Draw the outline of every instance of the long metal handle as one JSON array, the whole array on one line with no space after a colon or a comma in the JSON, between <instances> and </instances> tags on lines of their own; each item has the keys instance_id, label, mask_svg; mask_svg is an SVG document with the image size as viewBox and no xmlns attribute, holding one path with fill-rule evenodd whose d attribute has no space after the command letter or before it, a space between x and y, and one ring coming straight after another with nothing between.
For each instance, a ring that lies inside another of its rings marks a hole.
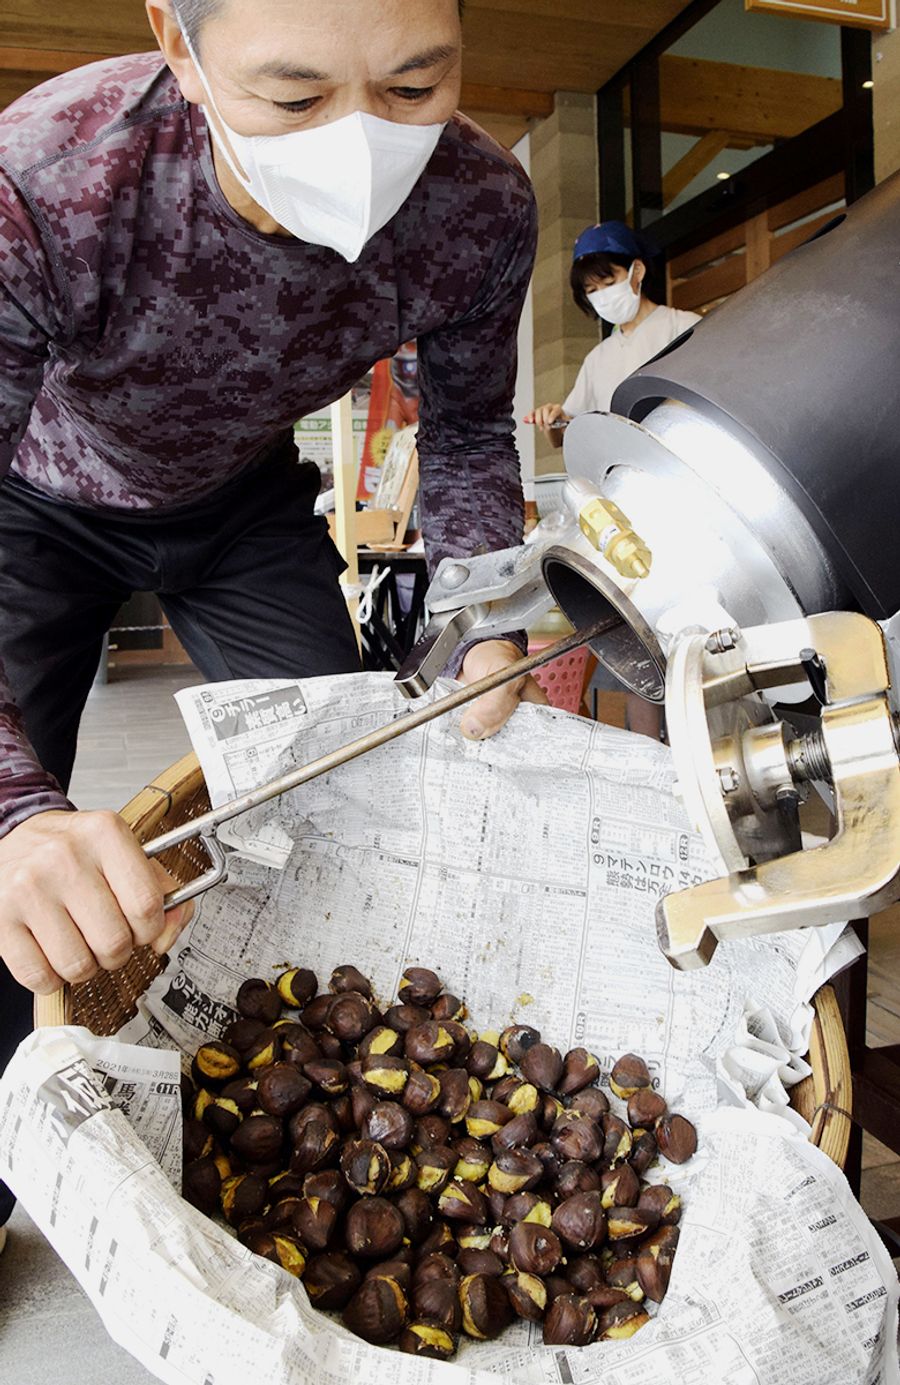
<instances>
[{"instance_id":1,"label":"long metal handle","mask_svg":"<svg viewBox=\"0 0 900 1385\"><path fill-rule=\"evenodd\" d=\"M409 712L360 738L162 835L144 846L145 854L153 858L168 848L201 836L214 868L189 885L165 897L166 910L187 899L195 897L220 882L225 873L225 852L214 834L219 826L379 747L518 678L586 644L622 622L619 616L608 616L565 637L542 651L524 658L425 706Z\"/></svg>"}]
</instances>

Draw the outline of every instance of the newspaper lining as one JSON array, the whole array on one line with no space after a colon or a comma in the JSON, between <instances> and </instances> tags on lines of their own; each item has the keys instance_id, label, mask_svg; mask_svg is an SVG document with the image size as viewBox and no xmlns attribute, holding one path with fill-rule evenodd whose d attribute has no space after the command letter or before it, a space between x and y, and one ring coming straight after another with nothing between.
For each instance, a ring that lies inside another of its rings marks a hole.
<instances>
[{"instance_id":1,"label":"newspaper lining","mask_svg":"<svg viewBox=\"0 0 900 1385\"><path fill-rule=\"evenodd\" d=\"M275 1385L362 1379L483 1385L499 1376L518 1385L665 1385L686 1382L896 1385L897 1280L886 1253L837 1169L784 1116L788 1086L804 1075L813 991L859 949L840 927L724 944L706 971L677 974L658 953L652 910L660 893L706 877L710 865L671 793L672 769L663 746L545 708L523 707L498 739L472 745L444 718L239 822L228 884L205 898L171 961L118 1041L95 1041L80 1030L46 1031L26 1040L0 1085L0 1170L89 1293L112 1335L163 1382L230 1385L260 1374ZM184 1204L176 1193L177 1055L155 1051L176 1045L186 1055L229 1022L238 982L298 960L324 978L342 960L360 964L386 1002L409 961L434 966L451 990L466 997L476 1028L525 1018L561 1048L582 1043L597 1053L605 1071L626 1048L643 1053L671 1105L698 1120L702 1146L690 1164L657 1171L683 1195L687 1207L672 1286L659 1314L632 1341L569 1352L541 1347L539 1329L522 1324L494 1344L463 1344L457 1365L438 1365L369 1347L310 1309L303 1288ZM404 712L389 679L362 675L343 679L222 685L181 694L182 708L217 803L295 763L307 762ZM723 1092L743 1109L714 1109Z\"/></svg>"}]
</instances>

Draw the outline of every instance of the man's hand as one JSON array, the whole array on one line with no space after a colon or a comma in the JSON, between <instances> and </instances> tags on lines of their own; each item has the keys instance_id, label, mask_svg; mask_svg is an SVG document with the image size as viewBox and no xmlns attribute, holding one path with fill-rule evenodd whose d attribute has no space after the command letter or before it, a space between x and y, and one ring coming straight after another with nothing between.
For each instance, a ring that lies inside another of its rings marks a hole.
<instances>
[{"instance_id":1,"label":"man's hand","mask_svg":"<svg viewBox=\"0 0 900 1385\"><path fill-rule=\"evenodd\" d=\"M0 840L0 953L16 981L38 994L50 994L66 982L84 982L101 969L116 970L125 964L137 946L151 943L159 954L168 950L192 915L192 905L186 904L164 915L163 895L176 884L158 862L148 860L123 820L116 813L47 811L31 817Z\"/></svg>"},{"instance_id":2,"label":"man's hand","mask_svg":"<svg viewBox=\"0 0 900 1385\"><path fill-rule=\"evenodd\" d=\"M541 688L531 676L524 676L484 695L467 708L461 721L461 731L466 738L474 740L486 739L497 733L512 715L521 701L547 705L548 700ZM522 651L510 641L492 640L482 642L469 649L463 662L459 680L468 685L521 659Z\"/></svg>"}]
</instances>

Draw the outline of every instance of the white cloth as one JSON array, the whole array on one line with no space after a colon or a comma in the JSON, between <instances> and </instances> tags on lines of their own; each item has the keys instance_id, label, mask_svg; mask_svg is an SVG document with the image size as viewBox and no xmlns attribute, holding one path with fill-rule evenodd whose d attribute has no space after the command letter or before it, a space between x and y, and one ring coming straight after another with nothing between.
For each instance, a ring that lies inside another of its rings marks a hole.
<instances>
[{"instance_id":1,"label":"white cloth","mask_svg":"<svg viewBox=\"0 0 900 1385\"><path fill-rule=\"evenodd\" d=\"M608 411L616 388L635 370L647 362L696 322L700 320L697 314L660 305L636 328L628 334L617 327L611 336L590 351L583 363L572 391L562 407L571 418L590 411Z\"/></svg>"}]
</instances>

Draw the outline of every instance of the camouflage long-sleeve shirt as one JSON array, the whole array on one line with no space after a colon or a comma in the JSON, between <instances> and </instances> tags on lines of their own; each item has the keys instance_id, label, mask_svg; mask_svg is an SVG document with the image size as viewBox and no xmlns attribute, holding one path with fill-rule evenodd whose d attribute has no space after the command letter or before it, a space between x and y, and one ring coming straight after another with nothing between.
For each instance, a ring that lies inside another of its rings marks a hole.
<instances>
[{"instance_id":1,"label":"camouflage long-sleeve shirt","mask_svg":"<svg viewBox=\"0 0 900 1385\"><path fill-rule=\"evenodd\" d=\"M252 464L302 417L342 396L371 366L413 338L419 343L421 506L430 561L516 544L521 536L521 494L511 412L516 364L516 329L534 257L535 215L531 185L513 158L461 115L452 119L407 203L351 266L329 249L256 231L231 209L217 184L203 112L184 101L173 76L153 53L83 67L32 91L0 115L0 478L10 470L52 498L89 509L161 511L206 495ZM0 665L0 835L42 808L68 806L57 784L36 762Z\"/></svg>"}]
</instances>

